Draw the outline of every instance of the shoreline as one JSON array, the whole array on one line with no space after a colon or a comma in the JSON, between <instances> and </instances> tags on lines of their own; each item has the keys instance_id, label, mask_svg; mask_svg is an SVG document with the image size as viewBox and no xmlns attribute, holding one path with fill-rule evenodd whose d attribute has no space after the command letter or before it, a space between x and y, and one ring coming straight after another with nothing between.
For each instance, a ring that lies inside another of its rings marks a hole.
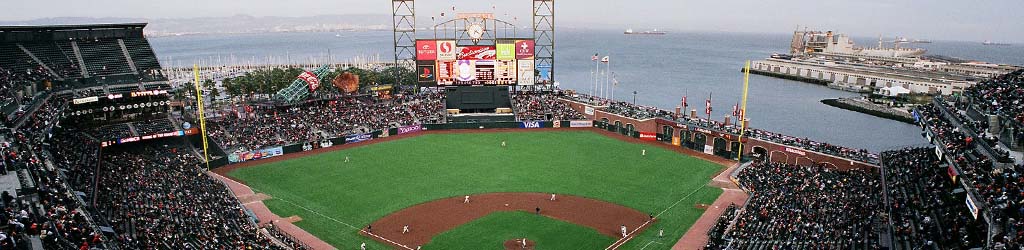
<instances>
[{"instance_id":1,"label":"shoreline","mask_svg":"<svg viewBox=\"0 0 1024 250\"><path fill-rule=\"evenodd\" d=\"M899 115L887 112L885 112L841 101L844 99L836 98L822 99L820 102L826 105L838 108L857 112L891 120L902 122L910 124L915 124L913 117Z\"/></svg>"}]
</instances>

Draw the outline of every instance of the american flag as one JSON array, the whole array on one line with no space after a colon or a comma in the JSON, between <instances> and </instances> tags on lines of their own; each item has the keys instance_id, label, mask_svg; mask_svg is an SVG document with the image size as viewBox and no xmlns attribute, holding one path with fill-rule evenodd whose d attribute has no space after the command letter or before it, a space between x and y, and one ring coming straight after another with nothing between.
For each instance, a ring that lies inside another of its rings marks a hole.
<instances>
[{"instance_id":1,"label":"american flag","mask_svg":"<svg viewBox=\"0 0 1024 250\"><path fill-rule=\"evenodd\" d=\"M706 113L707 115L711 115L712 109L711 103L711 99L710 98L706 100Z\"/></svg>"},{"instance_id":2,"label":"american flag","mask_svg":"<svg viewBox=\"0 0 1024 250\"><path fill-rule=\"evenodd\" d=\"M688 98L684 95L681 100L681 104L684 109L688 106L687 99Z\"/></svg>"},{"instance_id":3,"label":"american flag","mask_svg":"<svg viewBox=\"0 0 1024 250\"><path fill-rule=\"evenodd\" d=\"M595 55L592 56L592 61L597 61L599 58L598 54L596 52Z\"/></svg>"},{"instance_id":4,"label":"american flag","mask_svg":"<svg viewBox=\"0 0 1024 250\"><path fill-rule=\"evenodd\" d=\"M738 103L733 105L733 115L734 117L738 117L740 116L740 112Z\"/></svg>"}]
</instances>

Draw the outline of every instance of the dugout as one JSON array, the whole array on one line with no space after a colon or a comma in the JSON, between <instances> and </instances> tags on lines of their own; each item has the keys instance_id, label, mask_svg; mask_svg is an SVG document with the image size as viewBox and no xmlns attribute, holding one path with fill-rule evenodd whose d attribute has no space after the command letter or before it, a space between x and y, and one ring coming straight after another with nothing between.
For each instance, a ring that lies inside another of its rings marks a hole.
<instances>
[{"instance_id":1,"label":"dugout","mask_svg":"<svg viewBox=\"0 0 1024 250\"><path fill-rule=\"evenodd\" d=\"M446 101L445 105L449 116L449 122L465 123L466 122L492 122L515 121L514 115L512 111L512 104L508 86L458 86L445 88Z\"/></svg>"}]
</instances>

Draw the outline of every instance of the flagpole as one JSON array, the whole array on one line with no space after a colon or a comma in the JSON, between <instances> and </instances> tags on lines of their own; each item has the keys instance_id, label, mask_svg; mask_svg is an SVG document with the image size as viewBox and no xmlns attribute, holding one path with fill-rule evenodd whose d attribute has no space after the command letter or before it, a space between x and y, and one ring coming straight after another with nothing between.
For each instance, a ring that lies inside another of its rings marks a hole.
<instances>
[{"instance_id":1,"label":"flagpole","mask_svg":"<svg viewBox=\"0 0 1024 250\"><path fill-rule=\"evenodd\" d=\"M611 57L607 56L605 57L609 57L609 60L605 62L606 64L606 72L605 77L606 75L605 84L604 82L606 90L606 99L607 99L611 100L610 93L611 89L610 88L610 58Z\"/></svg>"},{"instance_id":2,"label":"flagpole","mask_svg":"<svg viewBox=\"0 0 1024 250\"><path fill-rule=\"evenodd\" d=\"M706 111L708 118L708 122L712 122L712 120L711 116L712 110L710 109L712 102L712 96L713 92L709 92L709 96L707 104L708 108L707 113Z\"/></svg>"},{"instance_id":3,"label":"flagpole","mask_svg":"<svg viewBox=\"0 0 1024 250\"><path fill-rule=\"evenodd\" d=\"M741 128L739 136L739 151L737 154L737 161L741 161L742 154L743 150L743 142L742 140L745 134L746 124L745 119L748 93L749 81L750 65L750 61L748 60L745 65L744 72L744 82L742 98L742 106L740 109L740 116L738 121Z\"/></svg>"}]
</instances>

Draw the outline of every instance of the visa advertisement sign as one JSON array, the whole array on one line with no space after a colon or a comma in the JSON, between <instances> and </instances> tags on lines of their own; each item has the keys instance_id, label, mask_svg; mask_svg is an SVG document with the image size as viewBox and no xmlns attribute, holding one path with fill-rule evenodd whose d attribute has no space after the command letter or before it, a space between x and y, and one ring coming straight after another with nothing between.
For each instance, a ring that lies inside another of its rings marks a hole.
<instances>
[{"instance_id":1,"label":"visa advertisement sign","mask_svg":"<svg viewBox=\"0 0 1024 250\"><path fill-rule=\"evenodd\" d=\"M521 129L522 128L541 128L541 122L537 121L525 121L520 124Z\"/></svg>"}]
</instances>

